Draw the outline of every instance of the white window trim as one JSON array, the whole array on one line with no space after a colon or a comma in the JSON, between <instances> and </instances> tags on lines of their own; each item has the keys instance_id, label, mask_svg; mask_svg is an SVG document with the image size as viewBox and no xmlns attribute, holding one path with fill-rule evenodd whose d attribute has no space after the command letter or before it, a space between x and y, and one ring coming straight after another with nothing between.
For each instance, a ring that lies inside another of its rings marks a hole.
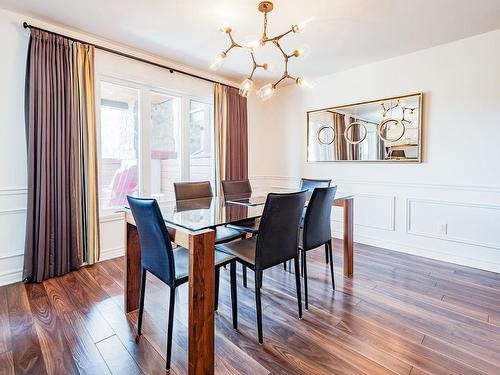
<instances>
[{"instance_id":1,"label":"white window trim","mask_svg":"<svg viewBox=\"0 0 500 375\"><path fill-rule=\"evenodd\" d=\"M151 153L150 145L151 129L150 106L150 91L158 94L177 97L180 99L180 114L181 118L178 123L180 139L179 146L179 153L181 169L181 173L180 177L181 181L189 181L190 177L190 156L189 152L190 130L190 100L195 101L213 106L213 97L203 97L161 87L156 87L149 84L135 81L106 74L97 74L95 87L96 119L96 135L98 162L98 174L102 170L101 145L101 115L100 111L101 95L101 83L105 82L139 90L139 99L138 97L139 109L138 117L139 125L139 153L138 157L139 173L139 195L146 196L150 194L151 167L150 157ZM112 217L121 211L116 208L102 209L100 206L100 219ZM215 195L218 189L214 189Z\"/></svg>"}]
</instances>

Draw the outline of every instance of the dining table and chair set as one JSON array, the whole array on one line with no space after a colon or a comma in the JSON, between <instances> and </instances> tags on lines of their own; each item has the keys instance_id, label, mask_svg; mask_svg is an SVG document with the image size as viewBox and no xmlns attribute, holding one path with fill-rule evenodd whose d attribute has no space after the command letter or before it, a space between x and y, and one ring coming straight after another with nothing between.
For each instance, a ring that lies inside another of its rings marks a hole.
<instances>
[{"instance_id":1,"label":"dining table and chair set","mask_svg":"<svg viewBox=\"0 0 500 375\"><path fill-rule=\"evenodd\" d=\"M188 282L188 374L214 374L215 346L214 312L218 309L220 269L229 267L231 306L233 328L238 329L237 274L237 262L242 266L242 284L246 289L248 269L254 272L254 286L258 343L264 343L261 294L265 270L282 265L285 270L294 271L297 303L297 318L302 319L302 291L306 310L309 306L308 289L307 252L321 246L325 246L325 260L330 269L332 290L335 289L331 220L332 206L343 207L344 229L343 247L344 277L351 277L353 273L353 197L349 195L338 195L336 186L331 186L331 180L302 179L297 191L285 192L271 192L266 195L253 193L249 180L221 181L222 195L214 196L210 181L174 183L175 201L159 203L156 199L129 196L126 211L126 261L124 304L127 313L138 309L137 336L141 335L148 271L171 288L168 314L166 368L171 366L174 313L176 288Z\"/></svg>"}]
</instances>

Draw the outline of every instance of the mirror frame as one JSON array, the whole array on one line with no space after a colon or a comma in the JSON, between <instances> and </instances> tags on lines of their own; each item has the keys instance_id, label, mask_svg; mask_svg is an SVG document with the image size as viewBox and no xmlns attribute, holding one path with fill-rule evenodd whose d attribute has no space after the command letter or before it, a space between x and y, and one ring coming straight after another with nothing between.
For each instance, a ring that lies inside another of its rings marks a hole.
<instances>
[{"instance_id":1,"label":"mirror frame","mask_svg":"<svg viewBox=\"0 0 500 375\"><path fill-rule=\"evenodd\" d=\"M422 163L422 138L423 116L423 105L424 93L422 92L407 94L370 100L331 107L327 107L319 109L307 111L306 128L306 162L309 163L365 163L410 163L414 164L418 163ZM418 158L405 160L404 159L390 160L313 160L309 160L309 138L310 114L330 110L335 110L361 105L391 100L402 99L410 97L418 97L419 103L419 117L418 136L419 140L418 149Z\"/></svg>"}]
</instances>

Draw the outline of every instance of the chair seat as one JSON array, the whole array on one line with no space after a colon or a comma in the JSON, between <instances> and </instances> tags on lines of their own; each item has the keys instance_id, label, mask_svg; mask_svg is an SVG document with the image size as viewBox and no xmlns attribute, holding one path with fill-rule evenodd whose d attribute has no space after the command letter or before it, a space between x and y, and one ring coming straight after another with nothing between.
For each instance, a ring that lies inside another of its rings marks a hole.
<instances>
[{"instance_id":1,"label":"chair seat","mask_svg":"<svg viewBox=\"0 0 500 375\"><path fill-rule=\"evenodd\" d=\"M250 219L252 220L247 220L243 221L233 224L229 224L228 227L234 229L244 232L254 234L258 233L259 228L260 224L260 219Z\"/></svg>"},{"instance_id":2,"label":"chair seat","mask_svg":"<svg viewBox=\"0 0 500 375\"><path fill-rule=\"evenodd\" d=\"M173 250L175 266L176 276L175 274L176 280L187 279L189 272L189 250L183 247L178 247L174 250ZM225 252L221 252L216 249L215 252L215 266L221 266L228 263L236 257Z\"/></svg>"},{"instance_id":3,"label":"chair seat","mask_svg":"<svg viewBox=\"0 0 500 375\"><path fill-rule=\"evenodd\" d=\"M220 251L234 256L238 258L244 262L250 265L255 265L255 261L256 245L257 237L251 237L253 238L246 239L239 241L225 244L217 245L216 249Z\"/></svg>"},{"instance_id":4,"label":"chair seat","mask_svg":"<svg viewBox=\"0 0 500 375\"><path fill-rule=\"evenodd\" d=\"M242 238L242 232L233 228L225 227L226 226L215 227L215 242L216 244L228 242L241 238Z\"/></svg>"}]
</instances>

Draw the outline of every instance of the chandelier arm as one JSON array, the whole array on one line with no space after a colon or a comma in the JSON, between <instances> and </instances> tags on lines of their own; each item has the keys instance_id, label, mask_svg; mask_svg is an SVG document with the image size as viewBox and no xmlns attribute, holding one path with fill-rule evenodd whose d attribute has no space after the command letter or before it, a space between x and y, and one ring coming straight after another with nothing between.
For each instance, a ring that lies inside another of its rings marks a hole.
<instances>
[{"instance_id":1,"label":"chandelier arm","mask_svg":"<svg viewBox=\"0 0 500 375\"><path fill-rule=\"evenodd\" d=\"M286 61L288 59L288 55L287 54L283 49L280 44L278 40L272 42L276 45L283 55Z\"/></svg>"},{"instance_id":2,"label":"chandelier arm","mask_svg":"<svg viewBox=\"0 0 500 375\"><path fill-rule=\"evenodd\" d=\"M278 41L285 36L293 32L293 28L291 28L291 29L285 32L274 37L270 38L267 39L268 43L269 41L271 42Z\"/></svg>"}]
</instances>

